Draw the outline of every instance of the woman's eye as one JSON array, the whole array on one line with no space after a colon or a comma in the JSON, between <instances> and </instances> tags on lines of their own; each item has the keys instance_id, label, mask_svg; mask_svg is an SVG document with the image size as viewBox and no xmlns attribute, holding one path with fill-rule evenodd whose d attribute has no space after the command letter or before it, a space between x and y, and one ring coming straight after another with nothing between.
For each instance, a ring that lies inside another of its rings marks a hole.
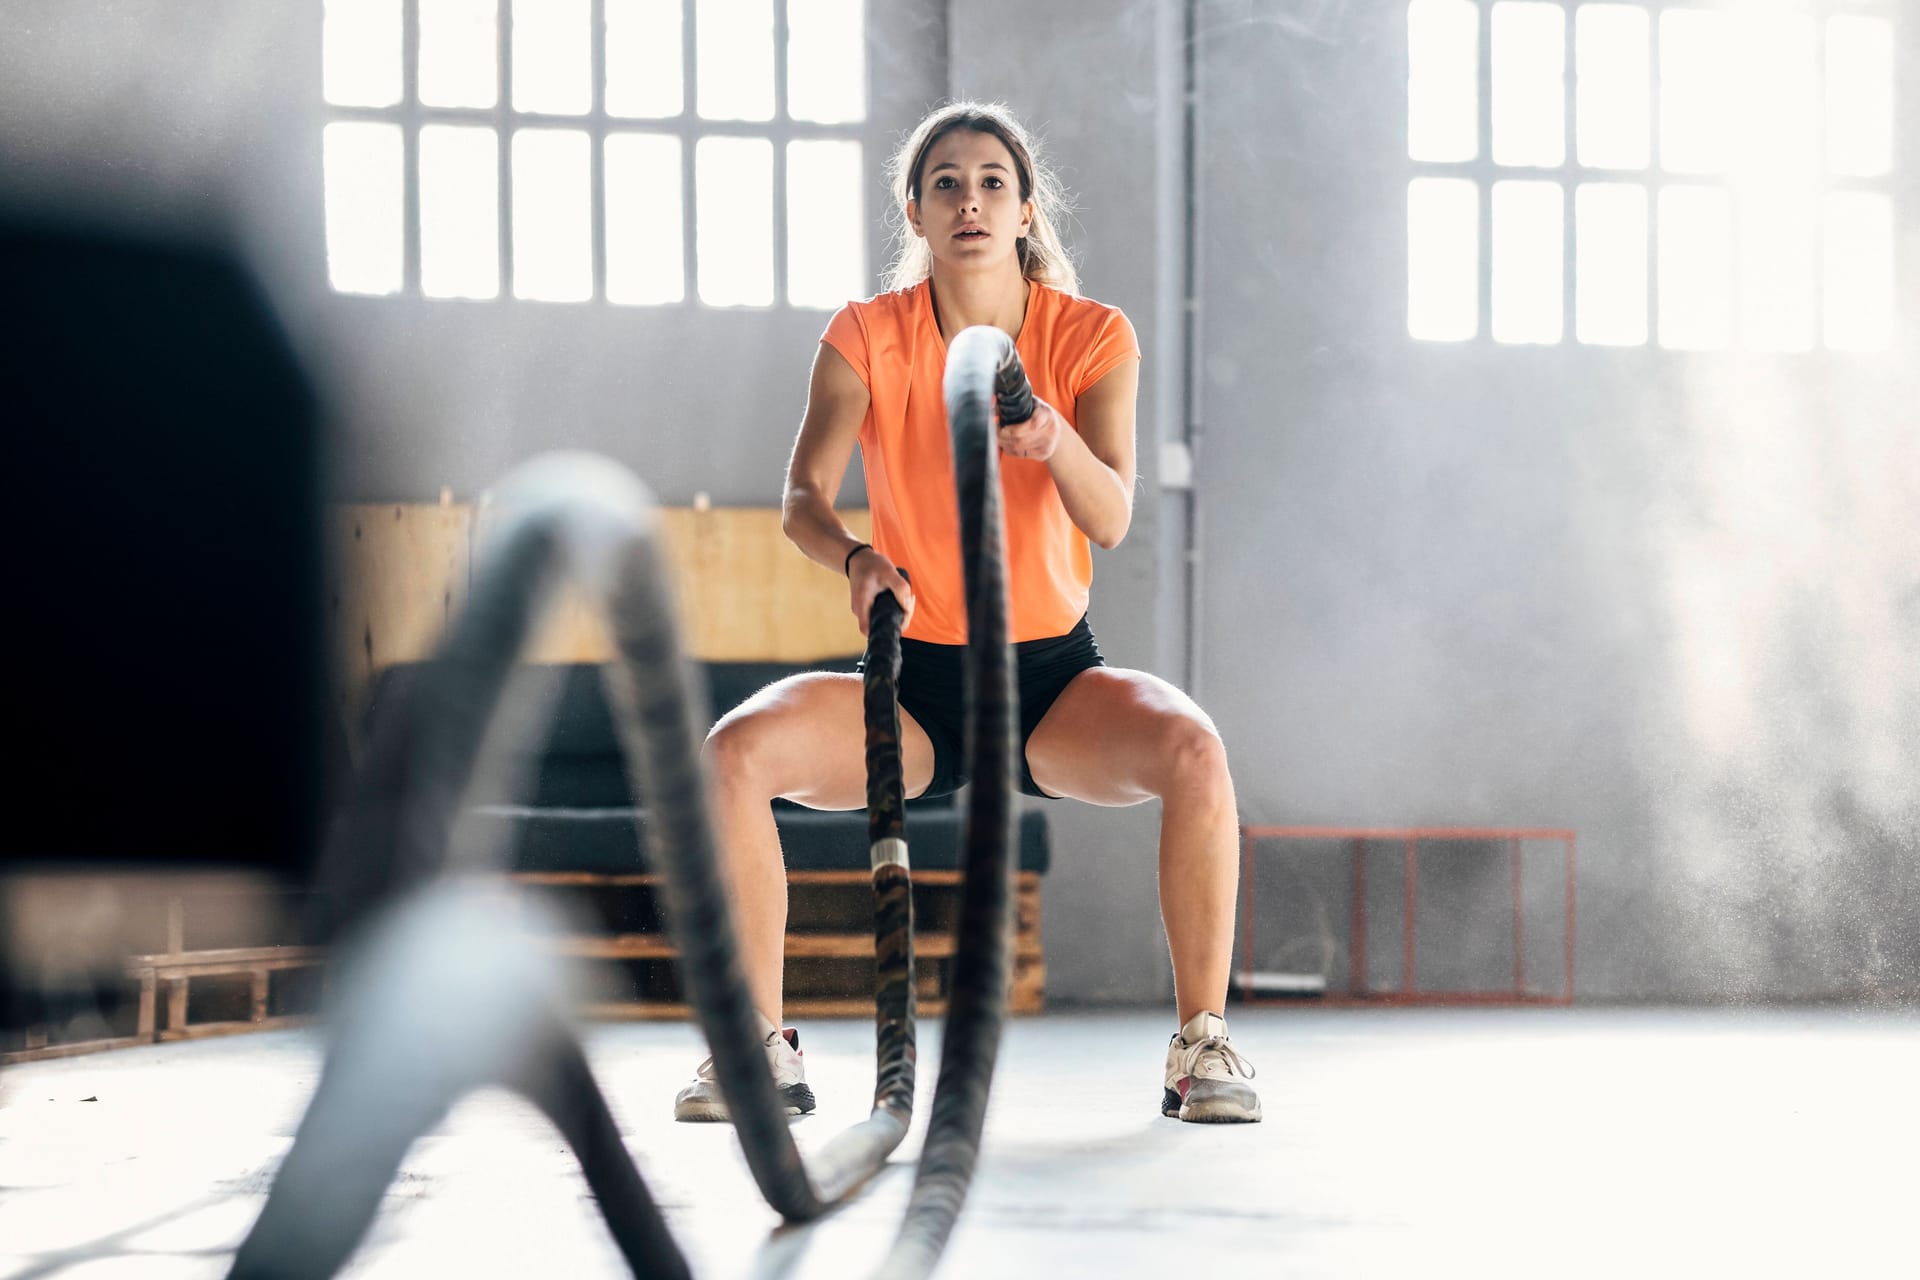
<instances>
[{"instance_id":1,"label":"woman's eye","mask_svg":"<svg viewBox=\"0 0 1920 1280\"><path fill-rule=\"evenodd\" d=\"M984 185L992 189L998 189L1004 186L1004 182L996 177L990 177L985 180Z\"/></svg>"},{"instance_id":2,"label":"woman's eye","mask_svg":"<svg viewBox=\"0 0 1920 1280\"><path fill-rule=\"evenodd\" d=\"M943 176L936 180L936 189L950 189L956 185L954 179L947 176Z\"/></svg>"}]
</instances>

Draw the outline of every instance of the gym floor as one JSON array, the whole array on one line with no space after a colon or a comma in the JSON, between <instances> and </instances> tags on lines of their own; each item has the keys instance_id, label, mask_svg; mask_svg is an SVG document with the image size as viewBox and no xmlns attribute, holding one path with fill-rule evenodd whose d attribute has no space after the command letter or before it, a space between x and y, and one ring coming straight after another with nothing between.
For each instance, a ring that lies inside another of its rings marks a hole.
<instances>
[{"instance_id":1,"label":"gym floor","mask_svg":"<svg viewBox=\"0 0 1920 1280\"><path fill-rule=\"evenodd\" d=\"M1920 1145L1920 1013L1823 1008L1749 1011L1322 1009L1235 1010L1234 1041L1255 1062L1266 1115L1260 1126L1201 1127L1159 1117L1156 1107L1168 1019L1144 1014L1052 1014L1009 1024L974 1187L939 1276L1849 1276L1914 1275L1912 1156ZM181 1280L221 1276L258 1210L318 1074L324 1037L312 1030L273 1032L27 1064L0 1073L0 1279ZM705 1051L692 1027L652 1023L590 1027L588 1049L645 1175L699 1278L864 1276L881 1259L905 1203L939 1057L937 1021L921 1028L921 1114L893 1164L842 1210L810 1228L784 1229L753 1188L729 1127L673 1124L669 1100ZM569 1153L533 1108L502 1092L473 1095L409 1155L349 1277L626 1276ZM805 1024L802 1043L821 1111L795 1124L803 1149L813 1149L865 1115L872 1079L872 1027L849 1021Z\"/></svg>"}]
</instances>

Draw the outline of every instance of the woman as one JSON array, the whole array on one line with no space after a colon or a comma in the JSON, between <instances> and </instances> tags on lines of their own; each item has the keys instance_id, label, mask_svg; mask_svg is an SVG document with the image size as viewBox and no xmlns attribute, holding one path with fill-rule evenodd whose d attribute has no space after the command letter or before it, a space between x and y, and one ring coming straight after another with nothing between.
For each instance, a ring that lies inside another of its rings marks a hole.
<instances>
[{"instance_id":1,"label":"woman","mask_svg":"<svg viewBox=\"0 0 1920 1280\"><path fill-rule=\"evenodd\" d=\"M1161 1111L1191 1122L1257 1122L1261 1107L1221 1016L1228 981L1237 877L1237 814L1223 747L1211 720L1182 692L1151 674L1106 666L1087 622L1092 543L1111 549L1128 532L1135 476L1134 416L1140 351L1121 311L1083 298L1053 225L1059 197L1019 124L1000 107L961 102L934 111L910 136L895 159L894 188L906 226L889 293L844 308L830 321L814 364L807 408L789 463L783 529L810 559L848 576L850 605L864 632L874 597L892 590L906 612L900 692L905 794L939 795L963 785L961 664L966 628L954 479L940 385L947 341L967 326L992 323L1014 336L1039 403L1029 422L1000 429L1012 639L1016 645L1025 793L1115 806L1161 799L1160 896L1175 978L1179 1027L1167 1051ZM776 796L824 810L861 808L866 793L861 678L812 672L770 685L716 724L706 744L723 868L735 904L745 976L765 1023L767 1050L790 1114L813 1110L794 1031L780 1029L787 882L770 802ZM854 536L832 508L856 441L861 445L874 530L872 546ZM708 1062L676 1099L677 1119L727 1119Z\"/></svg>"}]
</instances>

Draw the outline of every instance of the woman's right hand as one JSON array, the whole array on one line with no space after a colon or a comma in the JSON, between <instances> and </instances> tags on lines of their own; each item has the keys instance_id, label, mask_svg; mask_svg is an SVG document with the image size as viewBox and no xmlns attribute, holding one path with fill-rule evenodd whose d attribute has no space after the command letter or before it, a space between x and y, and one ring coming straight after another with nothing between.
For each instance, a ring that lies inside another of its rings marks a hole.
<instances>
[{"instance_id":1,"label":"woman's right hand","mask_svg":"<svg viewBox=\"0 0 1920 1280\"><path fill-rule=\"evenodd\" d=\"M869 545L857 551L848 563L851 607L863 636L868 633L873 602L883 592L892 591L903 612L902 629L912 617L914 602L911 584L890 559Z\"/></svg>"}]
</instances>

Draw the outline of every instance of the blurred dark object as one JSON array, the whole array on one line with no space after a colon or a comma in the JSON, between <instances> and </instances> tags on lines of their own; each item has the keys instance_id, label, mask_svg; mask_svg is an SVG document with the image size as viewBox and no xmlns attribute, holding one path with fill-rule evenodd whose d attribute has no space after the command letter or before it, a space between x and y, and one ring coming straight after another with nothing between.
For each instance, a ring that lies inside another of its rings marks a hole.
<instances>
[{"instance_id":1,"label":"blurred dark object","mask_svg":"<svg viewBox=\"0 0 1920 1280\"><path fill-rule=\"evenodd\" d=\"M319 835L326 714L322 622L320 420L315 394L259 288L235 255L213 243L168 239L56 213L0 209L0 469L6 562L0 712L8 743L0 840L0 888L23 877L113 876L137 882L154 873L254 872L285 883L309 876ZM15 1026L52 1015L22 947L17 893L12 949L0 935L0 967L12 962L14 982L0 969L0 1021Z\"/></svg>"}]
</instances>

